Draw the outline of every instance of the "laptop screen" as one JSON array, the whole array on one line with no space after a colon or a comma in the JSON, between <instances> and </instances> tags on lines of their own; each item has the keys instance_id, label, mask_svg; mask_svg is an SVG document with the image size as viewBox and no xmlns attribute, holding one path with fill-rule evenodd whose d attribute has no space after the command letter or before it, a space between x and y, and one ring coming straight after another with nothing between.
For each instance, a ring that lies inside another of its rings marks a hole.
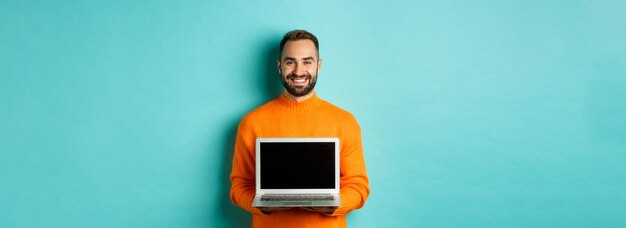
<instances>
[{"instance_id":1,"label":"laptop screen","mask_svg":"<svg viewBox=\"0 0 626 228\"><path fill-rule=\"evenodd\" d=\"M335 189L335 142L261 142L260 145L260 189Z\"/></svg>"}]
</instances>

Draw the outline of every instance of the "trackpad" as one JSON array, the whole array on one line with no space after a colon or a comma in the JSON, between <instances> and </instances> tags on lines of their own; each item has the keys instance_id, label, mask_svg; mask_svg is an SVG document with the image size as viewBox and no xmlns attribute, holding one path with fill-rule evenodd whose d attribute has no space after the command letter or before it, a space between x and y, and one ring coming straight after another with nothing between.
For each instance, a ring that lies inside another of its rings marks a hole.
<instances>
[{"instance_id":1,"label":"trackpad","mask_svg":"<svg viewBox=\"0 0 626 228\"><path fill-rule=\"evenodd\" d=\"M313 203L309 201L308 202L304 202L304 201L302 202L283 202L283 205L310 205Z\"/></svg>"}]
</instances>

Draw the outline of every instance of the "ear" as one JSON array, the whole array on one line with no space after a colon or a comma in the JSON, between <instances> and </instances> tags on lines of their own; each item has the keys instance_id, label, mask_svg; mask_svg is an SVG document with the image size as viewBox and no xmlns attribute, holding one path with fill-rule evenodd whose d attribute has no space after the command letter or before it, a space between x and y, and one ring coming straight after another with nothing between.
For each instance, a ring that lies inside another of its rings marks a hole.
<instances>
[{"instance_id":1,"label":"ear","mask_svg":"<svg viewBox=\"0 0 626 228\"><path fill-rule=\"evenodd\" d=\"M318 72L321 71L322 65L322 59L319 59L318 62L317 70Z\"/></svg>"},{"instance_id":2,"label":"ear","mask_svg":"<svg viewBox=\"0 0 626 228\"><path fill-rule=\"evenodd\" d=\"M276 62L279 75L280 73L281 75L281 63L279 59L276 60Z\"/></svg>"}]
</instances>

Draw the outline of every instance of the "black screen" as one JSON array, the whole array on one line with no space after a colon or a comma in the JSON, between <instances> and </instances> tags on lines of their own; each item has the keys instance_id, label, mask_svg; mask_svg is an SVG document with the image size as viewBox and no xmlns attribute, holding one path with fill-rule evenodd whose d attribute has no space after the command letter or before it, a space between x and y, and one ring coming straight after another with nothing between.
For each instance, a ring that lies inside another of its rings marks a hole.
<instances>
[{"instance_id":1,"label":"black screen","mask_svg":"<svg viewBox=\"0 0 626 228\"><path fill-rule=\"evenodd\" d=\"M260 168L261 180L261 189L335 189L335 157L334 152L335 146L335 142L260 142L260 148L261 164Z\"/></svg>"}]
</instances>

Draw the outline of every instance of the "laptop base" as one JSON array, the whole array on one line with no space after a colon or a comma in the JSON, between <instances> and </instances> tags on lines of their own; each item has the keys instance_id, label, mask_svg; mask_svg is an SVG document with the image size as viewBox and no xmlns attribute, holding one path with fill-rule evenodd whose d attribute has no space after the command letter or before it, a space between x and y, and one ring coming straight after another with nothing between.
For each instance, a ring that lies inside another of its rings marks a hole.
<instances>
[{"instance_id":1,"label":"laptop base","mask_svg":"<svg viewBox=\"0 0 626 228\"><path fill-rule=\"evenodd\" d=\"M261 196L257 195L254 199L252 206L255 207L337 207L341 205L341 201L339 197L335 197L335 200L313 201L260 201Z\"/></svg>"}]
</instances>

